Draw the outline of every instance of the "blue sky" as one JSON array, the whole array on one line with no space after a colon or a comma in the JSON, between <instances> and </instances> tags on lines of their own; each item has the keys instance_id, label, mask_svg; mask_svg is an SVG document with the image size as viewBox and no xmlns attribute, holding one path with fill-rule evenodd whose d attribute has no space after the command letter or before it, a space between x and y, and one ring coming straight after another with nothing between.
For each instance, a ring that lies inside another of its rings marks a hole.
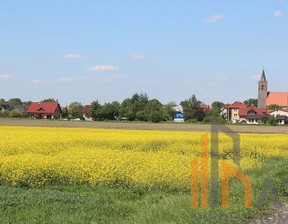
<instances>
[{"instance_id":1,"label":"blue sky","mask_svg":"<svg viewBox=\"0 0 288 224\"><path fill-rule=\"evenodd\" d=\"M136 92L147 93L150 98L158 98L163 104L172 101L179 103L194 94L202 101L209 104L217 100L227 103L257 97L257 82L264 66L269 83L267 88L272 91L288 91L288 65L287 61L288 43L288 0L232 0L203 1L189 0L128 1L124 0L90 1L63 0L59 1L24 1L2 0L0 10L0 98L10 99L18 96L23 100L39 101L49 97L57 98L63 106L75 100L85 105L96 99L102 103L114 101L121 101Z\"/></svg>"}]
</instances>

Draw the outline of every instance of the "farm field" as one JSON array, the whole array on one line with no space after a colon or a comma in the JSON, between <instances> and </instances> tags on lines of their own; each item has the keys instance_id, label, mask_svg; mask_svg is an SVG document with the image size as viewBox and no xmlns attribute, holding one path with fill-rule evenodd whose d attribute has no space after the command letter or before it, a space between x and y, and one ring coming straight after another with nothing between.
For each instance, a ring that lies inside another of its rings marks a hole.
<instances>
[{"instance_id":1,"label":"farm field","mask_svg":"<svg viewBox=\"0 0 288 224\"><path fill-rule=\"evenodd\" d=\"M196 124L168 122L166 123L158 123L158 124L146 122L129 122L119 121L99 122L77 121L70 121L48 120L42 120L20 119L12 119L0 118L0 126L28 126L51 127L72 127L93 128L116 129L146 130L152 130L175 131L200 132L210 132L210 124ZM288 126L249 125L229 125L229 128L235 132L240 133L288 133Z\"/></svg>"},{"instance_id":2,"label":"farm field","mask_svg":"<svg viewBox=\"0 0 288 224\"><path fill-rule=\"evenodd\" d=\"M142 130L124 130L116 129L45 127L0 126L0 190L0 223L139 223L190 223L191 216L209 211L204 209L191 209L191 197L190 193L191 179L191 160L201 155L200 137L206 132ZM280 183L283 179L288 178L288 155L287 134L263 134L242 133L240 145L241 151L241 170L253 180L252 204L256 203L264 179L268 177L274 179L280 196L285 196L288 192ZM245 213L248 219L261 213L268 213L270 208L262 209L257 208L245 209L243 195L244 190L242 184L236 180L231 180L231 201L229 209L216 209L216 213L232 214ZM219 140L220 159L234 165L232 159L232 140L222 133Z\"/></svg>"}]
</instances>

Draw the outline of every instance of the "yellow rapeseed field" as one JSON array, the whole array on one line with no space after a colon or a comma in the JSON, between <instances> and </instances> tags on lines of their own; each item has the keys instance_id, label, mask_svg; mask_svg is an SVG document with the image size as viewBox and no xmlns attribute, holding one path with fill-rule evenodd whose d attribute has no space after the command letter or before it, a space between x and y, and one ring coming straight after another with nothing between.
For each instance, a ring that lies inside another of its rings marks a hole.
<instances>
[{"instance_id":1,"label":"yellow rapeseed field","mask_svg":"<svg viewBox=\"0 0 288 224\"><path fill-rule=\"evenodd\" d=\"M117 185L128 186L140 186L152 188L185 189L190 189L191 167L191 158L200 157L200 148L201 136L205 133L191 132L182 132L131 130L94 129L76 128L17 127L0 127L0 183L7 183L17 186L38 186L55 183L74 184L106 185L113 186ZM288 157L287 135L277 134L241 134L241 167L245 170L261 166L266 157ZM220 134L220 157L233 164L232 159L232 140L223 134Z\"/></svg>"}]
</instances>

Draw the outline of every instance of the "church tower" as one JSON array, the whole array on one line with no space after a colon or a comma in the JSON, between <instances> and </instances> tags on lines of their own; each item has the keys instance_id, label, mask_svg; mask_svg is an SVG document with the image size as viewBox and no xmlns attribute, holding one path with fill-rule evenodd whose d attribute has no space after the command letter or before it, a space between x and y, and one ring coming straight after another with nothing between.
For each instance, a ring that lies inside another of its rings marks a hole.
<instances>
[{"instance_id":1,"label":"church tower","mask_svg":"<svg viewBox=\"0 0 288 224\"><path fill-rule=\"evenodd\" d=\"M266 99L268 95L268 82L267 82L264 69L263 70L261 78L258 83L258 108L266 108Z\"/></svg>"}]
</instances>

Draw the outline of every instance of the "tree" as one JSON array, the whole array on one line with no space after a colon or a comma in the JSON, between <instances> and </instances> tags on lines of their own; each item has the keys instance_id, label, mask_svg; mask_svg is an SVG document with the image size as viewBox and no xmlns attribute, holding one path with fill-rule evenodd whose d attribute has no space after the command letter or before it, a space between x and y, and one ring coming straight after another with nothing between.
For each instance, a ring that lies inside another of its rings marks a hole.
<instances>
[{"instance_id":1,"label":"tree","mask_svg":"<svg viewBox=\"0 0 288 224\"><path fill-rule=\"evenodd\" d=\"M81 105L81 103L76 102L72 102L70 105L71 110L69 111L71 116L73 119L77 118L84 119L83 116L83 105Z\"/></svg>"},{"instance_id":2,"label":"tree","mask_svg":"<svg viewBox=\"0 0 288 224\"><path fill-rule=\"evenodd\" d=\"M136 114L136 119L140 121L147 121L149 116L148 115L145 111L138 111Z\"/></svg>"},{"instance_id":3,"label":"tree","mask_svg":"<svg viewBox=\"0 0 288 224\"><path fill-rule=\"evenodd\" d=\"M99 119L100 111L101 107L97 99L95 102L94 100L91 104L91 106L88 112L89 116L90 117L94 120Z\"/></svg>"},{"instance_id":4,"label":"tree","mask_svg":"<svg viewBox=\"0 0 288 224\"><path fill-rule=\"evenodd\" d=\"M62 109L61 117L64 118L68 118L69 117L69 113L67 108L66 107Z\"/></svg>"},{"instance_id":5,"label":"tree","mask_svg":"<svg viewBox=\"0 0 288 224\"><path fill-rule=\"evenodd\" d=\"M16 104L17 105L22 105L22 102L20 98L11 98L13 99L9 99L7 102L8 105L12 108L14 108Z\"/></svg>"},{"instance_id":6,"label":"tree","mask_svg":"<svg viewBox=\"0 0 288 224\"><path fill-rule=\"evenodd\" d=\"M33 102L31 101L24 101L26 102L22 102L22 104L23 106L28 108L31 104Z\"/></svg>"},{"instance_id":7,"label":"tree","mask_svg":"<svg viewBox=\"0 0 288 224\"><path fill-rule=\"evenodd\" d=\"M181 102L180 105L181 105L183 109L183 113L186 120L192 119L196 119L202 121L205 115L204 112L203 108L201 106L202 102L197 100L196 96L193 93L192 97L186 100Z\"/></svg>"},{"instance_id":8,"label":"tree","mask_svg":"<svg viewBox=\"0 0 288 224\"><path fill-rule=\"evenodd\" d=\"M246 100L243 102L243 103L248 106L253 106L251 105L257 106L258 104L258 99L251 98Z\"/></svg>"},{"instance_id":9,"label":"tree","mask_svg":"<svg viewBox=\"0 0 288 224\"><path fill-rule=\"evenodd\" d=\"M135 93L131 98L131 104L134 104L136 102L144 102L142 103L147 104L149 97L148 98L147 93L142 94L144 93L137 94L139 93Z\"/></svg>"},{"instance_id":10,"label":"tree","mask_svg":"<svg viewBox=\"0 0 288 224\"><path fill-rule=\"evenodd\" d=\"M224 103L219 101L215 101L210 105L212 106L212 110L218 111L220 114L221 109L224 105Z\"/></svg>"},{"instance_id":11,"label":"tree","mask_svg":"<svg viewBox=\"0 0 288 224\"><path fill-rule=\"evenodd\" d=\"M160 112L156 111L154 111L150 114L149 119L150 120L154 123L158 123L162 120L162 116Z\"/></svg>"},{"instance_id":12,"label":"tree","mask_svg":"<svg viewBox=\"0 0 288 224\"><path fill-rule=\"evenodd\" d=\"M277 124L277 120L274 116L270 116L268 120L268 123L275 126Z\"/></svg>"},{"instance_id":13,"label":"tree","mask_svg":"<svg viewBox=\"0 0 288 224\"><path fill-rule=\"evenodd\" d=\"M135 120L135 116L133 112L134 111L128 111L125 115L125 116L127 119L127 120L131 121Z\"/></svg>"},{"instance_id":14,"label":"tree","mask_svg":"<svg viewBox=\"0 0 288 224\"><path fill-rule=\"evenodd\" d=\"M146 113L150 115L152 112L157 111L162 114L163 106L160 102L159 100L155 99L151 99L151 101L150 99L145 107L145 109Z\"/></svg>"},{"instance_id":15,"label":"tree","mask_svg":"<svg viewBox=\"0 0 288 224\"><path fill-rule=\"evenodd\" d=\"M42 102L56 102L54 98L48 98L41 101Z\"/></svg>"},{"instance_id":16,"label":"tree","mask_svg":"<svg viewBox=\"0 0 288 224\"><path fill-rule=\"evenodd\" d=\"M174 108L176 105L176 103L171 101L172 102L170 102L166 105L163 106L163 119L168 121L172 120L175 116L176 114L176 110Z\"/></svg>"},{"instance_id":17,"label":"tree","mask_svg":"<svg viewBox=\"0 0 288 224\"><path fill-rule=\"evenodd\" d=\"M278 105L276 104L272 104L270 105L266 108L274 110L275 109L280 109L282 108Z\"/></svg>"},{"instance_id":18,"label":"tree","mask_svg":"<svg viewBox=\"0 0 288 224\"><path fill-rule=\"evenodd\" d=\"M131 99L129 98L127 98L123 100L118 111L120 117L124 117L127 112L129 111L129 107L131 106Z\"/></svg>"},{"instance_id":19,"label":"tree","mask_svg":"<svg viewBox=\"0 0 288 224\"><path fill-rule=\"evenodd\" d=\"M120 106L119 102L115 101L114 102L106 104L104 109L100 111L99 112L99 118L102 119L110 120L114 120L116 119L118 115L118 111Z\"/></svg>"},{"instance_id":20,"label":"tree","mask_svg":"<svg viewBox=\"0 0 288 224\"><path fill-rule=\"evenodd\" d=\"M0 105L5 104L6 104L6 100L2 98L0 100Z\"/></svg>"}]
</instances>

